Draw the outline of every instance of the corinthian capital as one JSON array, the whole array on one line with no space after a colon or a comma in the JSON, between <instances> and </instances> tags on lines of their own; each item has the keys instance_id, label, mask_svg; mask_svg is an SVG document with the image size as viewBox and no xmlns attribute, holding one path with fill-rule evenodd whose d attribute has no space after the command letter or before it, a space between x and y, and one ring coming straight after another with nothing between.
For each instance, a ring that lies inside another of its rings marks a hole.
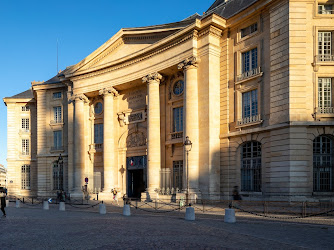
<instances>
[{"instance_id":1,"label":"corinthian capital","mask_svg":"<svg viewBox=\"0 0 334 250\"><path fill-rule=\"evenodd\" d=\"M142 82L145 83L149 83L151 81L155 81L160 82L161 78L162 80L162 75L158 74L160 73L154 72L156 73L151 73L146 76L142 78Z\"/></svg>"},{"instance_id":2,"label":"corinthian capital","mask_svg":"<svg viewBox=\"0 0 334 250\"><path fill-rule=\"evenodd\" d=\"M88 103L89 101L89 99L83 94L74 94L76 95L72 95L69 99L69 103L77 101L83 101L84 103Z\"/></svg>"},{"instance_id":3,"label":"corinthian capital","mask_svg":"<svg viewBox=\"0 0 334 250\"><path fill-rule=\"evenodd\" d=\"M108 95L112 95L116 97L119 95L118 91L112 87L108 87L110 88L105 88L99 91L99 95L103 95L104 96Z\"/></svg>"},{"instance_id":4,"label":"corinthian capital","mask_svg":"<svg viewBox=\"0 0 334 250\"><path fill-rule=\"evenodd\" d=\"M198 57L193 56L188 58L182 62L178 64L178 69L181 69L186 70L190 67L198 67L198 62L200 61L196 58Z\"/></svg>"}]
</instances>

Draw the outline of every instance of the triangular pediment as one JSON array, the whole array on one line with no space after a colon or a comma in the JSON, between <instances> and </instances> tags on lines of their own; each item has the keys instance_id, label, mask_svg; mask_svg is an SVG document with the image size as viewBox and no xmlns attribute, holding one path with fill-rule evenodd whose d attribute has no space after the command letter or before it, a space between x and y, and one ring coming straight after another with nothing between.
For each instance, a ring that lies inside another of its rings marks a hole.
<instances>
[{"instance_id":1,"label":"triangular pediment","mask_svg":"<svg viewBox=\"0 0 334 250\"><path fill-rule=\"evenodd\" d=\"M121 60L144 50L150 46L179 31L193 22L196 17L187 19L180 22L168 24L137 28L122 29L104 44L90 55L74 66L69 73L70 75L82 72L88 72L92 70L95 70L110 64Z\"/></svg>"}]
</instances>

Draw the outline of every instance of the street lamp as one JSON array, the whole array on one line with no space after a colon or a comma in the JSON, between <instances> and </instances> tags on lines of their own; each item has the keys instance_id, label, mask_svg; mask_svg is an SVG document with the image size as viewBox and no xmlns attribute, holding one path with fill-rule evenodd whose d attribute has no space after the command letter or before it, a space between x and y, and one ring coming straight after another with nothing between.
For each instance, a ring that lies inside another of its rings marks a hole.
<instances>
[{"instance_id":1,"label":"street lamp","mask_svg":"<svg viewBox=\"0 0 334 250\"><path fill-rule=\"evenodd\" d=\"M189 156L189 151L191 151L192 147L192 143L187 135L184 143L184 147L186 152L186 182L187 186L186 195L186 203L188 206L189 202L189 160L188 162Z\"/></svg>"}]
</instances>

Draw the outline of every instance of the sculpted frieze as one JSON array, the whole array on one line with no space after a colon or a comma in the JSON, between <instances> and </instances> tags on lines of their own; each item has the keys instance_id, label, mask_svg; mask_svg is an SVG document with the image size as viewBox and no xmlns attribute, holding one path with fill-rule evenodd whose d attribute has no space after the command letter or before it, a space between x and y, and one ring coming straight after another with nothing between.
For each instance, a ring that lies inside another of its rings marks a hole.
<instances>
[{"instance_id":1,"label":"sculpted frieze","mask_svg":"<svg viewBox=\"0 0 334 250\"><path fill-rule=\"evenodd\" d=\"M129 134L126 141L127 148L131 148L136 147L146 146L147 142L147 139L144 133L142 132L137 132L139 131Z\"/></svg>"}]
</instances>

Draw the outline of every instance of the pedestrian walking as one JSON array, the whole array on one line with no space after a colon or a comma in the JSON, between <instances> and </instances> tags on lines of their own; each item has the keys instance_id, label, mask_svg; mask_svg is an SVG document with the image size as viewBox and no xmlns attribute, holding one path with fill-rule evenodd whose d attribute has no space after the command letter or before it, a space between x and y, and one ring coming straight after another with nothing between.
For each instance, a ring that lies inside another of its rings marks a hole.
<instances>
[{"instance_id":1,"label":"pedestrian walking","mask_svg":"<svg viewBox=\"0 0 334 250\"><path fill-rule=\"evenodd\" d=\"M232 191L233 200L242 200L241 195L240 195L238 190L238 186L234 186L233 193Z\"/></svg>"},{"instance_id":2,"label":"pedestrian walking","mask_svg":"<svg viewBox=\"0 0 334 250\"><path fill-rule=\"evenodd\" d=\"M1 202L0 200L1 205L0 203L1 207L1 211L3 212L3 216L6 217L5 206L6 208L6 193L5 189L0 189L0 198Z\"/></svg>"},{"instance_id":3,"label":"pedestrian walking","mask_svg":"<svg viewBox=\"0 0 334 250\"><path fill-rule=\"evenodd\" d=\"M116 189L115 188L111 190L111 192L113 196L113 201L116 201L117 203L117 205L119 205L118 201L117 194L118 193Z\"/></svg>"}]
</instances>

